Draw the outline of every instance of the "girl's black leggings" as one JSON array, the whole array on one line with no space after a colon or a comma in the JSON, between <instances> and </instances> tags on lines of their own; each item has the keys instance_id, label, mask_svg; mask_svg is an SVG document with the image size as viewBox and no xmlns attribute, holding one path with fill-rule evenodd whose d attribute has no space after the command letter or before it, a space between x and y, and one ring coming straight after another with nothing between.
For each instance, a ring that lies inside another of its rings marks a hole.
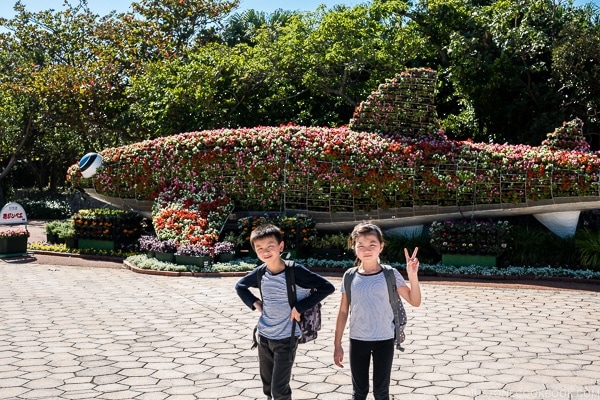
<instances>
[{"instance_id":1,"label":"girl's black leggings","mask_svg":"<svg viewBox=\"0 0 600 400\"><path fill-rule=\"evenodd\" d=\"M353 388L353 400L366 400L369 390L369 373L371 356L373 360L373 395L375 400L389 400L389 391L391 371L394 351L394 344L392 339L381 341L365 341L350 339L349 354Z\"/></svg>"}]
</instances>

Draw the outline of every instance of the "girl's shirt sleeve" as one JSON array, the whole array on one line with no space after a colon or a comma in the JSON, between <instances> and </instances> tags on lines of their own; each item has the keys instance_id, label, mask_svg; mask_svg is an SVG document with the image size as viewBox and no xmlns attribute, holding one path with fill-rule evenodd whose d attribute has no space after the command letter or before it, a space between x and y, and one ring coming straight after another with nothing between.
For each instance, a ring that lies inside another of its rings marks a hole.
<instances>
[{"instance_id":1,"label":"girl's shirt sleeve","mask_svg":"<svg viewBox=\"0 0 600 400\"><path fill-rule=\"evenodd\" d=\"M398 270L394 268L394 275L396 279L396 286L397 288L405 286L408 286L405 280Z\"/></svg>"}]
</instances>

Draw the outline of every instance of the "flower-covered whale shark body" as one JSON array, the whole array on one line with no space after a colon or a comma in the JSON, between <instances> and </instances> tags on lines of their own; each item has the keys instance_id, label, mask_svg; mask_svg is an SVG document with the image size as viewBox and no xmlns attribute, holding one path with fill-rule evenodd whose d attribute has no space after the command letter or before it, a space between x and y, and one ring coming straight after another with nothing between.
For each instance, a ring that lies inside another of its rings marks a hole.
<instances>
[{"instance_id":1,"label":"flower-covered whale shark body","mask_svg":"<svg viewBox=\"0 0 600 400\"><path fill-rule=\"evenodd\" d=\"M99 151L105 163L92 178L84 179L75 164L68 169L68 181L75 186L94 188L96 194L115 198L145 200L154 200L175 181L209 182L221 188L232 199L236 211L301 211L313 216L321 225L347 223L365 219L381 220L392 226L401 226L411 222L438 219L440 214L463 214L498 211L525 209L521 213L545 212L544 206L554 206L553 211L600 208L599 176L600 158L597 153L579 150L561 150L547 143L540 146L489 144L450 140L440 130L424 135L386 137L376 133L356 132L346 128L327 128L291 126L209 130L179 134Z\"/></svg>"}]
</instances>

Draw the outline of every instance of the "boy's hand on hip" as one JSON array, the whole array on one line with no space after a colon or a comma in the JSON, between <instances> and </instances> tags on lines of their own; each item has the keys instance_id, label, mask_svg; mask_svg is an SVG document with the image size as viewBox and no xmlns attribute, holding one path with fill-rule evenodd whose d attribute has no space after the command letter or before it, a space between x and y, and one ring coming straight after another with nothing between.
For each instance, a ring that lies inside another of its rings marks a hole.
<instances>
[{"instance_id":1,"label":"boy's hand on hip","mask_svg":"<svg viewBox=\"0 0 600 400\"><path fill-rule=\"evenodd\" d=\"M262 314L263 309L262 305L262 301L259 300L257 301L253 304L256 310L257 310Z\"/></svg>"},{"instance_id":2,"label":"boy's hand on hip","mask_svg":"<svg viewBox=\"0 0 600 400\"><path fill-rule=\"evenodd\" d=\"M301 314L297 311L295 307L291 310L291 313L290 320L295 320L299 322L301 319Z\"/></svg>"}]
</instances>

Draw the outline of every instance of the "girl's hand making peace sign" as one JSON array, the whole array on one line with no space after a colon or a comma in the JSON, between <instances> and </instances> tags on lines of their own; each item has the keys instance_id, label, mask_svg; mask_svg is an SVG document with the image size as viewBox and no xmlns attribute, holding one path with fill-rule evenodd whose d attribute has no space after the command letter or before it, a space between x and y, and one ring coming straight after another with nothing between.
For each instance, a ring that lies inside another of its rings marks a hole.
<instances>
[{"instance_id":1,"label":"girl's hand making peace sign","mask_svg":"<svg viewBox=\"0 0 600 400\"><path fill-rule=\"evenodd\" d=\"M413 251L412 255L409 255L409 252L407 248L404 248L405 258L406 258L407 270L407 274L416 274L418 271L419 265L419 261L417 257L418 247L415 247L414 251Z\"/></svg>"},{"instance_id":2,"label":"girl's hand making peace sign","mask_svg":"<svg viewBox=\"0 0 600 400\"><path fill-rule=\"evenodd\" d=\"M417 257L418 247L416 247L410 256L407 248L404 249L407 267L406 269L409 280L407 286L399 287L397 292L412 305L418 307L421 303L421 293L418 278L419 261Z\"/></svg>"}]
</instances>

